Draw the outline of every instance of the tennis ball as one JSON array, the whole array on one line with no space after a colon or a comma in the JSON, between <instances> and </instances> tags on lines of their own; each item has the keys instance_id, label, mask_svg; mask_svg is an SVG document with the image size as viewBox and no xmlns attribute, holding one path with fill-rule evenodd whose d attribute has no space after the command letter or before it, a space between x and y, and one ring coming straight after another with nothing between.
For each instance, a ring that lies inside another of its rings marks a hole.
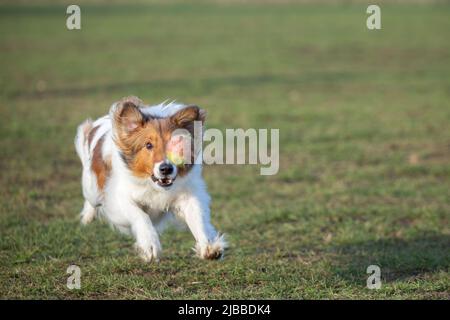
<instances>
[{"instance_id":1,"label":"tennis ball","mask_svg":"<svg viewBox=\"0 0 450 320\"><path fill-rule=\"evenodd\" d=\"M175 165L178 166L182 166L185 164L184 153L184 143L186 138L180 135L176 135L178 136L173 136L167 144L166 153L167 158Z\"/></svg>"},{"instance_id":2,"label":"tennis ball","mask_svg":"<svg viewBox=\"0 0 450 320\"><path fill-rule=\"evenodd\" d=\"M167 154L167 158L175 165L178 166L183 166L185 162L184 159L183 155L178 153L169 151Z\"/></svg>"}]
</instances>

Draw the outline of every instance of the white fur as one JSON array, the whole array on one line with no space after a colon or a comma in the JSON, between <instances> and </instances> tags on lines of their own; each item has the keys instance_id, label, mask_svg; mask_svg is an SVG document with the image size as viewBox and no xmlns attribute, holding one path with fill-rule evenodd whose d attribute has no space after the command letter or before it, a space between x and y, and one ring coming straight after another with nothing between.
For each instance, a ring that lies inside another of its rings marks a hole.
<instances>
[{"instance_id":1,"label":"white fur","mask_svg":"<svg viewBox=\"0 0 450 320\"><path fill-rule=\"evenodd\" d=\"M82 182L82 188L85 201L81 216L81 223L86 224L93 220L96 214L102 215L109 223L122 232L132 235L136 241L135 245L141 257L146 261L158 260L161 253L161 247L158 232L162 230L169 217L173 215L185 221L196 241L195 251L200 258L214 258L221 257L227 245L222 236L220 236L210 222L210 199L202 175L202 169L200 164L194 165L191 171L184 177L178 176L171 187L166 189L153 182L149 177L145 179L135 177L127 168L119 154L119 150L113 140L113 125L111 121L111 113L117 107L115 103L111 108L110 114L98 119L92 123L89 119L79 126L75 143L76 149L83 165ZM105 134L102 152L105 159L110 158L112 167L103 192L98 190L95 174L91 171L91 160L92 152L99 139ZM160 117L169 117L186 106L180 104L172 103L164 104L153 106L147 106L140 109L144 113ZM92 141L92 145L88 149L84 131L100 125Z\"/></svg>"}]
</instances>

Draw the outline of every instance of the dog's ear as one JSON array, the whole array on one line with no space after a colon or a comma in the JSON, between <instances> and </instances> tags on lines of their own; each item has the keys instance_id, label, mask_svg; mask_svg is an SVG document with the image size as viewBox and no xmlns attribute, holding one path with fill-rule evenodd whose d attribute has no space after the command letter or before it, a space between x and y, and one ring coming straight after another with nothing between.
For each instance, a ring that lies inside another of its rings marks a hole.
<instances>
[{"instance_id":1,"label":"dog's ear","mask_svg":"<svg viewBox=\"0 0 450 320\"><path fill-rule=\"evenodd\" d=\"M185 128L191 126L194 120L195 121L201 121L203 125L206 118L206 111L194 105L191 105L184 108L176 113L170 117L171 122L177 127L181 128Z\"/></svg>"},{"instance_id":2,"label":"dog's ear","mask_svg":"<svg viewBox=\"0 0 450 320\"><path fill-rule=\"evenodd\" d=\"M197 120L202 121L202 124L204 124L206 120L206 116L207 114L206 110L200 108L199 111L199 119Z\"/></svg>"},{"instance_id":3,"label":"dog's ear","mask_svg":"<svg viewBox=\"0 0 450 320\"><path fill-rule=\"evenodd\" d=\"M141 111L139 107L143 105L142 101L136 97L126 97L116 103L111 107L110 114L110 118L112 119L114 128L119 133L127 134L131 133L144 125L145 117Z\"/></svg>"}]
</instances>

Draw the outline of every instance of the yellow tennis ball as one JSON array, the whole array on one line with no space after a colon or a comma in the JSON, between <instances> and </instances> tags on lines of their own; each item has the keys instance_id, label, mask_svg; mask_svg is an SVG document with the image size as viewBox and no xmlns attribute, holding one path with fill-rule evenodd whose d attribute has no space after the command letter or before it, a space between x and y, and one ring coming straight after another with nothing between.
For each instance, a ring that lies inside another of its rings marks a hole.
<instances>
[{"instance_id":1,"label":"yellow tennis ball","mask_svg":"<svg viewBox=\"0 0 450 320\"><path fill-rule=\"evenodd\" d=\"M185 161L183 156L178 154L174 152L170 152L170 150L167 154L167 157L174 165L179 166L183 166Z\"/></svg>"}]
</instances>

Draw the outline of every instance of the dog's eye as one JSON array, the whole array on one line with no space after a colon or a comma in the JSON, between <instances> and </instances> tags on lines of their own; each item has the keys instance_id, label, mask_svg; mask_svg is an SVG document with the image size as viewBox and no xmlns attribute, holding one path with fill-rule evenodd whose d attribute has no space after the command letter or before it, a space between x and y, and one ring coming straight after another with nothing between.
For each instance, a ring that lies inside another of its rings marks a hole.
<instances>
[{"instance_id":1,"label":"dog's eye","mask_svg":"<svg viewBox=\"0 0 450 320\"><path fill-rule=\"evenodd\" d=\"M146 142L146 147L149 151L150 150L153 148L153 144L149 142L147 144Z\"/></svg>"}]
</instances>

